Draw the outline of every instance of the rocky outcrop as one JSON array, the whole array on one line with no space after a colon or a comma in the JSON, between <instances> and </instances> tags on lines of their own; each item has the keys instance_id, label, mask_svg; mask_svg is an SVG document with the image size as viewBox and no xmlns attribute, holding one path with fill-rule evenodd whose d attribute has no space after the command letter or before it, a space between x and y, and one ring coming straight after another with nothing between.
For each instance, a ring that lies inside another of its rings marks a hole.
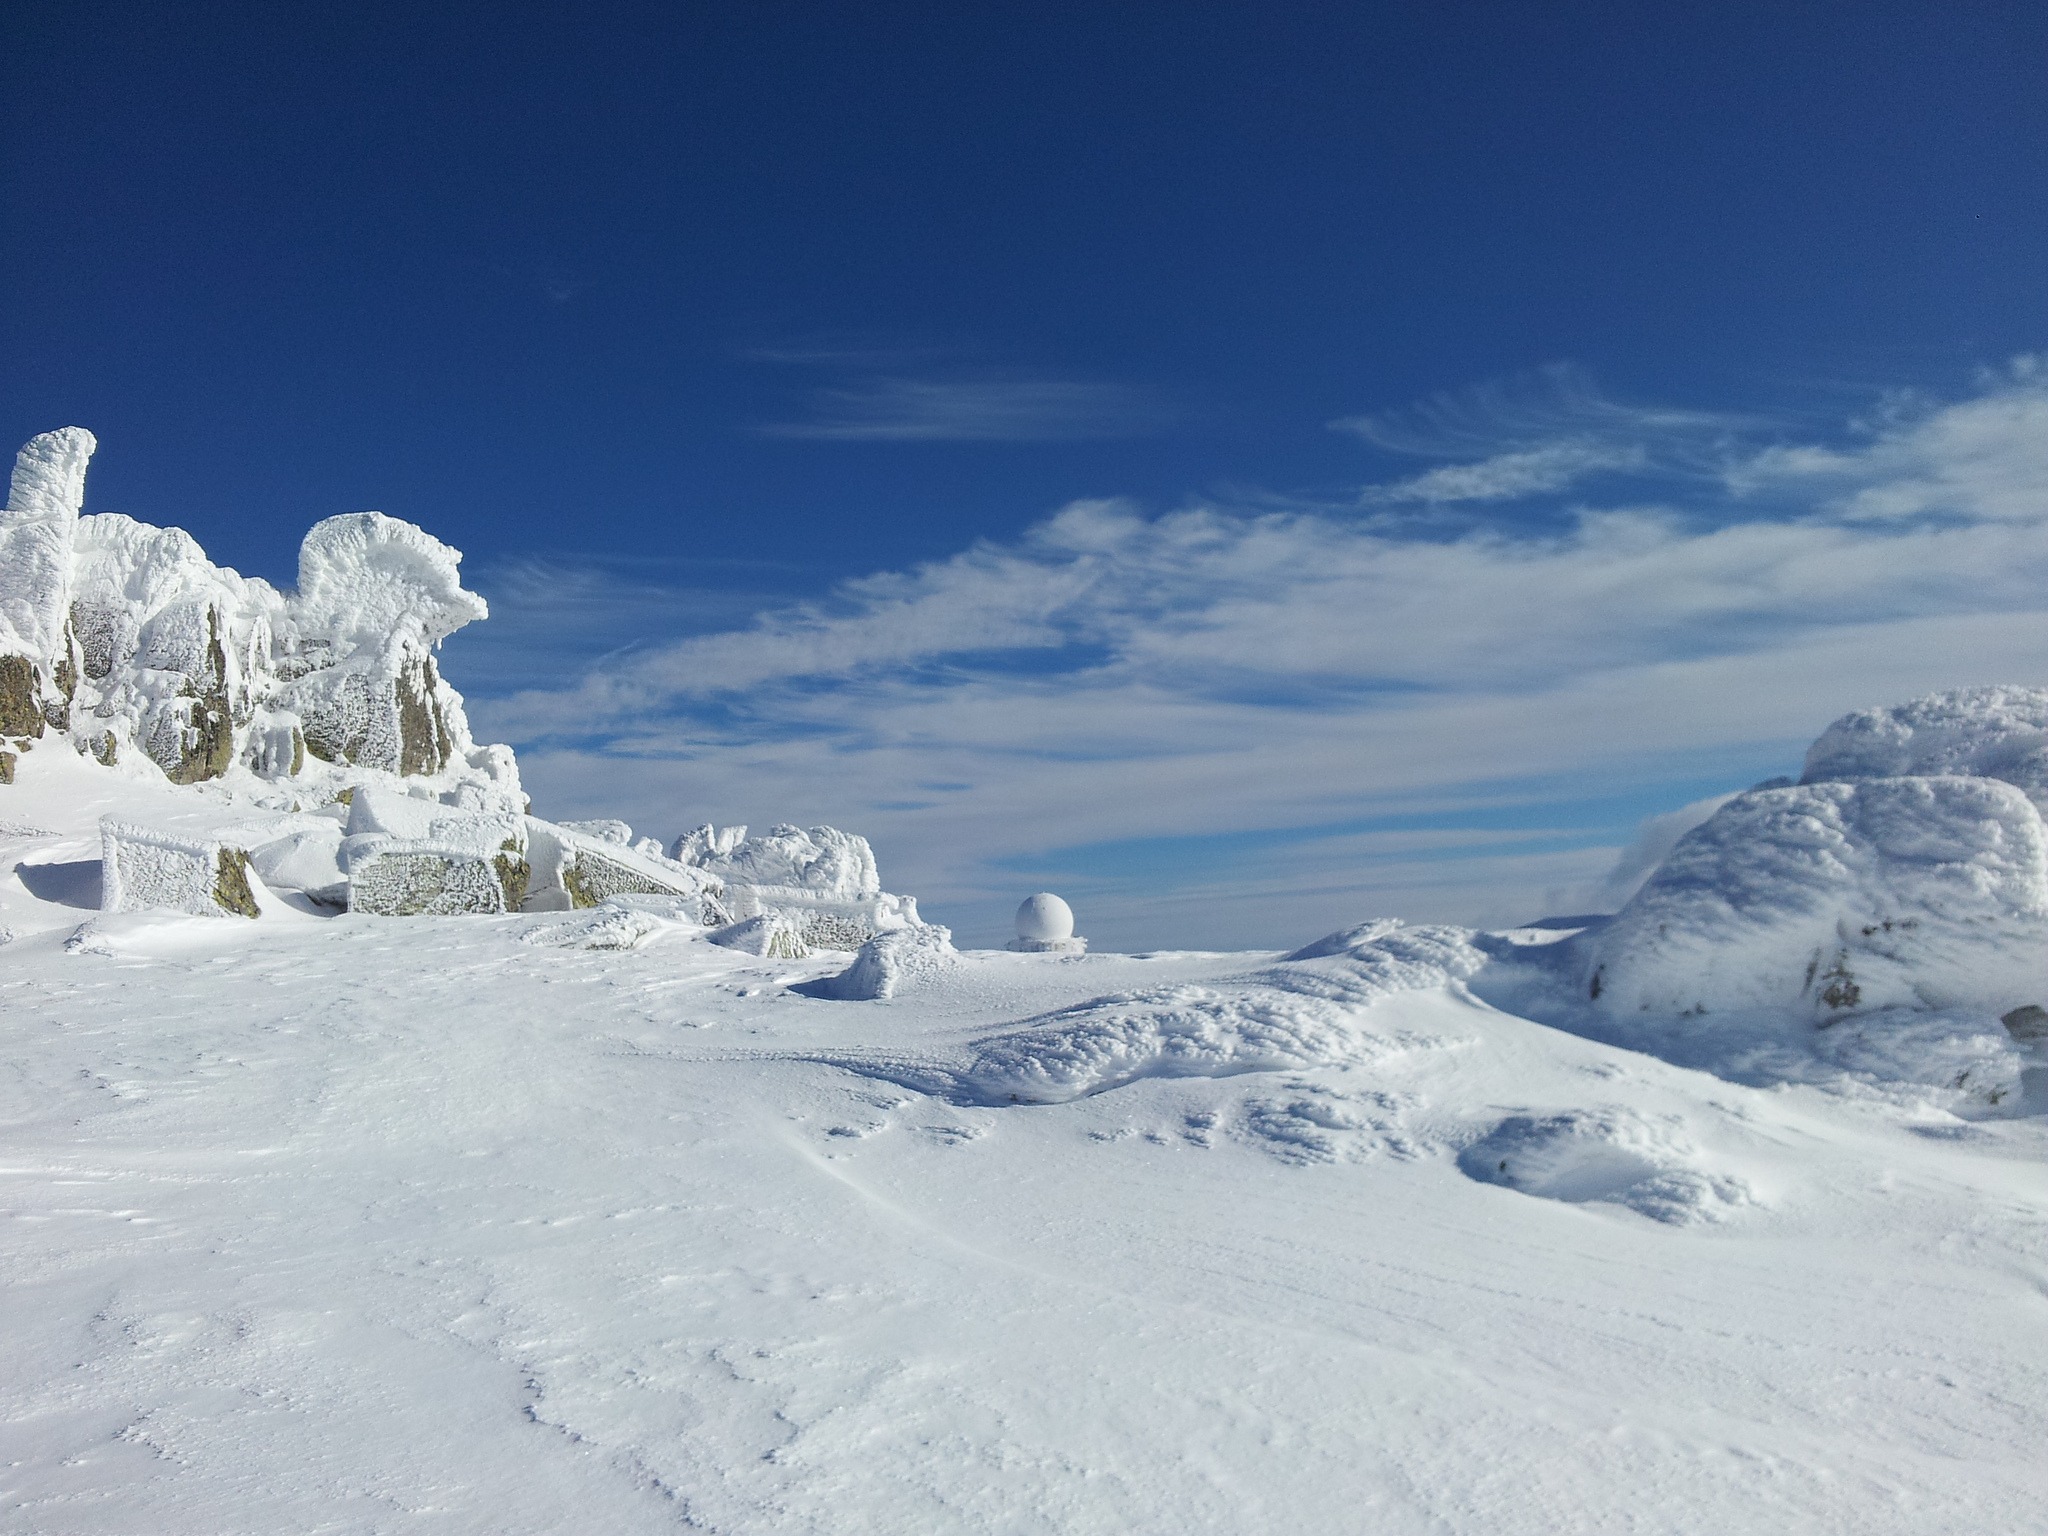
<instances>
[{"instance_id":1,"label":"rocky outcrop","mask_svg":"<svg viewBox=\"0 0 2048 1536\"><path fill-rule=\"evenodd\" d=\"M883 892L873 851L865 838L820 825L806 830L789 824L776 825L764 836L749 837L746 826L717 828L707 824L675 840L669 857L716 876L724 886L726 907L736 920L764 916L776 919L777 929L794 933L803 950L828 949L855 951L880 934L918 924L915 899Z\"/></svg>"},{"instance_id":2,"label":"rocky outcrop","mask_svg":"<svg viewBox=\"0 0 2048 1536\"><path fill-rule=\"evenodd\" d=\"M1805 783L1739 794L1686 836L1614 919L1575 943L1583 995L1597 1008L1617 1018L1800 1012L1822 1025L1881 1010L1964 1009L1993 1016L2040 1000L2039 958L2048 946L2048 831L2041 814L2048 691L1989 687L1934 695L1894 709L1862 712L1832 724L1808 755Z\"/></svg>"},{"instance_id":3,"label":"rocky outcrop","mask_svg":"<svg viewBox=\"0 0 2048 1536\"><path fill-rule=\"evenodd\" d=\"M18 744L56 730L103 763L149 762L179 785L246 777L293 786L315 804L364 782L407 782L466 809L519 812L524 803L511 750L473 742L459 694L439 675L434 652L448 633L488 613L482 598L460 586L459 553L410 524L373 512L345 514L316 524L301 543L297 590L288 593L210 562L190 534L113 514L79 516L92 434L69 427L37 438L21 449L0 531L0 736Z\"/></svg>"}]
</instances>

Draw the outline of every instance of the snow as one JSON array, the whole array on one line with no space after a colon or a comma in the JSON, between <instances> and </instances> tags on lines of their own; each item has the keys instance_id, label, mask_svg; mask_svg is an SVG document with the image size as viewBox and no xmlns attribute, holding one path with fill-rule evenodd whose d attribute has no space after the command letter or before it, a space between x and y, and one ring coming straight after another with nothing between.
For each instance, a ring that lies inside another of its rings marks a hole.
<instances>
[{"instance_id":1,"label":"snow","mask_svg":"<svg viewBox=\"0 0 2048 1536\"><path fill-rule=\"evenodd\" d=\"M2048 939L2048 834L2027 795L2000 780L1956 777L1904 777L1796 786L1741 795L1687 837L1610 925L1584 942L1588 988L1598 977L1599 1005L1608 1013L1673 1015L1767 1008L1822 1019L1881 1008L1985 1008L1999 1013L2046 991L2038 962Z\"/></svg>"},{"instance_id":2,"label":"snow","mask_svg":"<svg viewBox=\"0 0 2048 1536\"><path fill-rule=\"evenodd\" d=\"M876 860L866 839L828 827L799 828L788 824L775 825L766 836L747 837L747 827L714 828L708 824L677 839L669 854L672 858L708 870L728 884L752 887L764 898L812 897L851 903L880 896L882 890Z\"/></svg>"},{"instance_id":3,"label":"snow","mask_svg":"<svg viewBox=\"0 0 2048 1536\"><path fill-rule=\"evenodd\" d=\"M148 761L99 761L41 742L0 792L0 1173L7 1351L0 1375L0 1525L34 1532L417 1531L1175 1533L1193 1531L1966 1533L2032 1528L2048 1491L2048 1361L2036 1347L2048 1278L2048 1039L2041 1038L2048 842L2025 782L2024 691L1973 690L1831 727L1893 748L1833 753L1816 782L1739 794L1685 834L1617 915L1492 933L1373 917L1284 954L967 952L882 886L865 841L830 828L702 829L665 858L623 825L523 817L480 774L359 771L342 806L321 769L284 787L249 771L177 786ZM146 567L252 635L234 589L161 539ZM453 566L406 539L367 541L354 558L439 576L446 619ZM253 921L220 921L221 859L243 855ZM524 851L537 903L508 911L505 860ZM809 951L873 918L854 953Z\"/></svg>"},{"instance_id":4,"label":"snow","mask_svg":"<svg viewBox=\"0 0 2048 1536\"><path fill-rule=\"evenodd\" d=\"M303 642L327 645L336 665L358 656L376 658L381 671L393 672L405 651L428 649L465 624L488 617L486 601L460 586L460 553L415 526L375 511L332 516L316 524L304 537L299 556L294 618Z\"/></svg>"},{"instance_id":5,"label":"snow","mask_svg":"<svg viewBox=\"0 0 2048 1536\"><path fill-rule=\"evenodd\" d=\"M70 566L74 536L83 499L86 465L97 444L92 434L82 428L70 427L39 435L18 451L5 510L0 513L0 655L20 656L48 667L64 653L63 630L70 597Z\"/></svg>"},{"instance_id":6,"label":"snow","mask_svg":"<svg viewBox=\"0 0 2048 1536\"><path fill-rule=\"evenodd\" d=\"M911 988L929 989L943 984L956 968L957 957L948 928L920 923L878 933L862 944L851 967L839 975L814 981L805 990L810 996L848 1001L883 1001Z\"/></svg>"},{"instance_id":7,"label":"snow","mask_svg":"<svg viewBox=\"0 0 2048 1536\"><path fill-rule=\"evenodd\" d=\"M1960 774L1993 777L2018 786L2040 807L2048 808L2048 689L1995 686L1936 693L1897 707L1855 712L1831 724L1807 754L1802 783L1869 778Z\"/></svg>"}]
</instances>

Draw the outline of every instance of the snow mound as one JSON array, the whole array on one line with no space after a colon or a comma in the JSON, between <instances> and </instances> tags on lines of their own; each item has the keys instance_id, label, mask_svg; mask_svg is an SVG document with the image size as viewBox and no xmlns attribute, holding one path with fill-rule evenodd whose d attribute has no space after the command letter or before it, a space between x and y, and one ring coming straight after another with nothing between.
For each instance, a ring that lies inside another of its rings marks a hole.
<instances>
[{"instance_id":1,"label":"snow mound","mask_svg":"<svg viewBox=\"0 0 2048 1536\"><path fill-rule=\"evenodd\" d=\"M608 905L574 921L553 923L520 935L524 944L605 951L623 951L637 948L668 925L659 917L640 909Z\"/></svg>"},{"instance_id":2,"label":"snow mound","mask_svg":"<svg viewBox=\"0 0 2048 1536\"><path fill-rule=\"evenodd\" d=\"M2048 808L2048 690L2010 686L1988 686L1932 694L1899 706L1855 712L1830 724L1806 755L1802 783L1913 776L1960 775L1998 779L2021 788L2038 807Z\"/></svg>"},{"instance_id":3,"label":"snow mound","mask_svg":"<svg viewBox=\"0 0 2048 1536\"><path fill-rule=\"evenodd\" d=\"M1758 1009L1786 1011L1824 1022L1855 1012L1907 1008L1975 1008L1997 1014L2048 995L2040 964L2048 938L2048 834L2033 803L2014 785L1990 778L1904 777L1805 785L1742 794L1687 836L1612 922L1577 942L1586 997L1608 1015L1695 1015Z\"/></svg>"},{"instance_id":4,"label":"snow mound","mask_svg":"<svg viewBox=\"0 0 2048 1536\"><path fill-rule=\"evenodd\" d=\"M1572 1203L1613 1203L1665 1223L1679 1225L1719 1220L1756 1200L1746 1181L1706 1169L1696 1148L1675 1120L1652 1120L1622 1106L1539 1115L1523 1113L1506 1118L1459 1156L1459 1168L1471 1178L1542 1198Z\"/></svg>"},{"instance_id":5,"label":"snow mound","mask_svg":"<svg viewBox=\"0 0 2048 1536\"><path fill-rule=\"evenodd\" d=\"M1452 987L1487 963L1468 930L1446 927L1406 928L1389 920L1338 933L1265 970L1210 986L1176 985L1102 998L1047 1016L1020 1029L982 1040L958 1081L962 1090L988 1103L1055 1103L1097 1093L1149 1078L1208 1077L1365 1063L1443 1044L1437 1037L1373 1028L1367 1012L1373 1003L1400 992Z\"/></svg>"},{"instance_id":6,"label":"snow mound","mask_svg":"<svg viewBox=\"0 0 2048 1536\"><path fill-rule=\"evenodd\" d=\"M920 924L883 931L864 943L847 971L791 988L808 996L841 1001L883 1001L904 991L941 982L958 964L958 955L952 943L950 930L940 925Z\"/></svg>"},{"instance_id":7,"label":"snow mound","mask_svg":"<svg viewBox=\"0 0 2048 1536\"><path fill-rule=\"evenodd\" d=\"M758 957L785 959L803 959L810 955L799 927L782 914L763 913L718 928L708 936L712 943Z\"/></svg>"},{"instance_id":8,"label":"snow mound","mask_svg":"<svg viewBox=\"0 0 2048 1536\"><path fill-rule=\"evenodd\" d=\"M1299 1165L1361 1161L1378 1155L1408 1160L1421 1156L1427 1146L1404 1125L1405 1116L1423 1106L1417 1096L1378 1090L1356 1090L1303 1078L1283 1081L1275 1093L1247 1095L1240 1106L1233 1129L1239 1137L1284 1162Z\"/></svg>"}]
</instances>

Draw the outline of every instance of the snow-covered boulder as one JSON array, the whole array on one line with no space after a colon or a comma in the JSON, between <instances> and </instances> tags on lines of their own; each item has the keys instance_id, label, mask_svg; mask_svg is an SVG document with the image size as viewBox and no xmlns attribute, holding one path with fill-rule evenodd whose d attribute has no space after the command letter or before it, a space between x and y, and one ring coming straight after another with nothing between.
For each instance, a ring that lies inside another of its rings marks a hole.
<instances>
[{"instance_id":1,"label":"snow-covered boulder","mask_svg":"<svg viewBox=\"0 0 2048 1536\"><path fill-rule=\"evenodd\" d=\"M260 912L248 879L249 860L244 850L221 838L189 835L107 819L102 822L101 904L104 911L168 910L198 915L258 917Z\"/></svg>"},{"instance_id":2,"label":"snow-covered boulder","mask_svg":"<svg viewBox=\"0 0 2048 1536\"><path fill-rule=\"evenodd\" d=\"M712 943L762 958L795 959L807 958L810 952L803 939L800 926L784 915L763 913L719 927L708 936Z\"/></svg>"},{"instance_id":3,"label":"snow-covered boulder","mask_svg":"<svg viewBox=\"0 0 2048 1536\"><path fill-rule=\"evenodd\" d=\"M350 910L389 916L494 913L518 910L527 894L531 876L526 821L518 815L467 810L366 785L355 793L339 859L348 873Z\"/></svg>"},{"instance_id":4,"label":"snow-covered boulder","mask_svg":"<svg viewBox=\"0 0 2048 1536\"><path fill-rule=\"evenodd\" d=\"M1823 1023L1887 1009L1981 1011L1993 1016L2048 999L2048 833L2034 798L2048 694L2023 689L1974 689L1847 717L1829 728L1809 754L1805 784L1740 794L1684 838L1614 920L1574 942L1580 982L1589 1001L1612 1017L1681 1016L1736 1011L1795 1012Z\"/></svg>"},{"instance_id":5,"label":"snow-covered boulder","mask_svg":"<svg viewBox=\"0 0 2048 1536\"><path fill-rule=\"evenodd\" d=\"M669 859L656 852L572 829L567 826L525 817L532 874L530 909L593 908L614 897L640 895L672 898L684 905L698 921L710 927L730 922L733 915L724 901L724 885L716 876L700 868Z\"/></svg>"},{"instance_id":6,"label":"snow-covered boulder","mask_svg":"<svg viewBox=\"0 0 2048 1536\"><path fill-rule=\"evenodd\" d=\"M2048 689L2007 686L1987 686L1932 694L1899 706L1855 712L1832 723L1806 754L1802 784L1907 776L1958 775L1999 779L2021 788L2038 807L2048 810Z\"/></svg>"},{"instance_id":7,"label":"snow-covered boulder","mask_svg":"<svg viewBox=\"0 0 2048 1536\"><path fill-rule=\"evenodd\" d=\"M817 998L863 1001L885 1000L910 987L938 981L960 964L947 927L920 923L879 933L862 945L853 963L841 974L804 984L797 989Z\"/></svg>"},{"instance_id":8,"label":"snow-covered boulder","mask_svg":"<svg viewBox=\"0 0 2048 1536\"><path fill-rule=\"evenodd\" d=\"M298 590L291 603L292 650L282 670L281 703L300 717L306 748L317 757L406 776L434 776L475 752L459 696L439 677L432 653L441 640L464 624L488 616L484 600L460 586L458 552L414 526L373 511L327 518L307 533L300 549Z\"/></svg>"},{"instance_id":9,"label":"snow-covered boulder","mask_svg":"<svg viewBox=\"0 0 2048 1536\"><path fill-rule=\"evenodd\" d=\"M724 885L726 906L736 920L762 915L778 916L798 931L806 948L856 950L878 934L918 924L915 899L883 892L873 851L865 838L824 826L803 829L786 823L775 826L765 835L749 837L746 826L716 828L708 824L675 840L669 857L716 876Z\"/></svg>"}]
</instances>

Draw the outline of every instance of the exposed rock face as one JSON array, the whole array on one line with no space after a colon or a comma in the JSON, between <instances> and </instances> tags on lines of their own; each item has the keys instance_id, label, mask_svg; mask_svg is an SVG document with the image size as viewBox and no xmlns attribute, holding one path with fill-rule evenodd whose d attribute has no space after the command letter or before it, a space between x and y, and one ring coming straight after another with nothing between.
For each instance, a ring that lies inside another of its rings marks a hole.
<instances>
[{"instance_id":1,"label":"exposed rock face","mask_svg":"<svg viewBox=\"0 0 2048 1536\"><path fill-rule=\"evenodd\" d=\"M303 540L295 593L214 565L183 530L151 527L119 514L79 515L92 434L72 427L33 439L18 456L6 513L0 516L0 737L34 739L55 728L105 764L146 758L178 784L248 776L294 783L322 800L364 781L411 780L468 809L518 811L524 804L510 748L474 744L459 696L439 675L433 651L457 627L487 615L484 601L460 586L458 553L410 524L373 512L347 514L318 523Z\"/></svg>"},{"instance_id":2,"label":"exposed rock face","mask_svg":"<svg viewBox=\"0 0 2048 1536\"><path fill-rule=\"evenodd\" d=\"M2047 787L2048 693L2032 689L1984 688L1934 695L1894 709L1861 712L1834 723L1809 753L1805 784L1740 794L1686 836L1613 921L1579 942L1583 995L1612 1016L1677 1016L1749 1011L1803 1011L1821 1025L1881 1009L1963 1009L1995 1016L2039 997L2038 958L2048 945L2048 836L2037 797Z\"/></svg>"}]
</instances>

